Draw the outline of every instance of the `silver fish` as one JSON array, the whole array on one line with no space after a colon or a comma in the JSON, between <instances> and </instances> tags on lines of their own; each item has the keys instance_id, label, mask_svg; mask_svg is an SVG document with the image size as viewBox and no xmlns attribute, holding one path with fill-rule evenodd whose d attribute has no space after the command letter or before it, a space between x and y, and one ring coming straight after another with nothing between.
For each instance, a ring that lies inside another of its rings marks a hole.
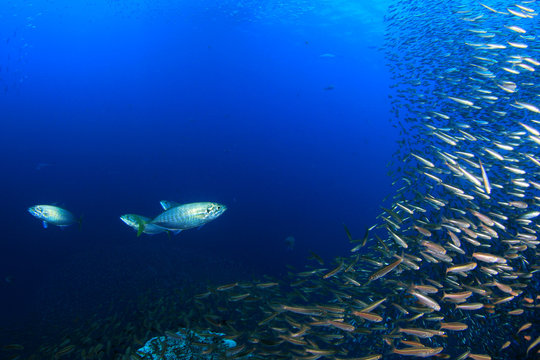
<instances>
[{"instance_id":1,"label":"silver fish","mask_svg":"<svg viewBox=\"0 0 540 360\"><path fill-rule=\"evenodd\" d=\"M199 227L217 218L227 210L227 206L212 202L199 202L180 205L167 210L152 220L150 224L156 225L171 230L184 230Z\"/></svg>"},{"instance_id":2,"label":"silver fish","mask_svg":"<svg viewBox=\"0 0 540 360\"><path fill-rule=\"evenodd\" d=\"M72 213L65 209L56 206L50 205L36 205L29 208L28 207L28 211L35 217L43 221L43 228L47 228L49 223L51 224L62 227L71 225L75 223L80 223L81 219L76 218Z\"/></svg>"}]
</instances>

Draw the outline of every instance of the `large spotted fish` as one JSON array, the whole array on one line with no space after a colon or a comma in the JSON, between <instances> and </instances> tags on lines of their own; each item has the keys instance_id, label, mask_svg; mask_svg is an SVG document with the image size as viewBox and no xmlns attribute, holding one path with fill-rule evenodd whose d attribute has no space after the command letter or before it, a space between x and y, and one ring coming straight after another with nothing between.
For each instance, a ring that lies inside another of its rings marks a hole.
<instances>
[{"instance_id":1,"label":"large spotted fish","mask_svg":"<svg viewBox=\"0 0 540 360\"><path fill-rule=\"evenodd\" d=\"M29 208L28 207L28 211L35 217L43 221L43 228L47 228L49 223L51 224L62 227L71 225L75 223L80 223L81 220L76 217L69 211L65 209L56 206L50 205L36 205Z\"/></svg>"},{"instance_id":2,"label":"large spotted fish","mask_svg":"<svg viewBox=\"0 0 540 360\"><path fill-rule=\"evenodd\" d=\"M184 230L202 226L218 217L226 211L227 207L224 205L212 202L198 202L196 203L183 204L171 208L165 211L152 220L149 224L155 225L170 230Z\"/></svg>"}]
</instances>

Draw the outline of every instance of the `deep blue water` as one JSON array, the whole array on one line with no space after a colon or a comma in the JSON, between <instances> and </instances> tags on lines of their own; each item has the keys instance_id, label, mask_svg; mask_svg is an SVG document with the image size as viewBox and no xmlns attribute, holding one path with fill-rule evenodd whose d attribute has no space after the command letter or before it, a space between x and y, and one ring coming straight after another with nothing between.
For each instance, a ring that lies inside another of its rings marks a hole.
<instances>
[{"instance_id":1,"label":"deep blue water","mask_svg":"<svg viewBox=\"0 0 540 360\"><path fill-rule=\"evenodd\" d=\"M374 223L382 200L391 190L386 166L396 148L397 131L389 124L389 79L382 50L384 4L375 9L350 2L271 3L257 4L230 2L120 2L22 1L3 1L0 6L0 88L2 173L0 180L2 191L0 253L0 315L5 332L66 313L92 311L105 299L120 301L143 289L174 287L182 281L214 282L286 273L286 265L303 266L311 250L328 260L347 253L351 247L341 224L345 223L356 238ZM170 239L166 235L140 236L120 221L120 214L133 213L156 216L162 199L180 202L215 201L228 205L226 214L199 230L188 230ZM82 227L44 229L26 210L30 205L55 203L83 217ZM287 251L286 236L295 236L295 248Z\"/></svg>"}]
</instances>

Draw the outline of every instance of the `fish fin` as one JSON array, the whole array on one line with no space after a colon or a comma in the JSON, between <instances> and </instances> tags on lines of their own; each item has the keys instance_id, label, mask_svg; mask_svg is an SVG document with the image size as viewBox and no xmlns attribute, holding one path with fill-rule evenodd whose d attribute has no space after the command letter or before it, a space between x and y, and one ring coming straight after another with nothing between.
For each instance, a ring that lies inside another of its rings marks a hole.
<instances>
[{"instance_id":1,"label":"fish fin","mask_svg":"<svg viewBox=\"0 0 540 360\"><path fill-rule=\"evenodd\" d=\"M171 231L167 230L166 232L168 236L169 239L171 239Z\"/></svg>"},{"instance_id":2,"label":"fish fin","mask_svg":"<svg viewBox=\"0 0 540 360\"><path fill-rule=\"evenodd\" d=\"M342 224L349 240L349 241L353 242L351 241L353 240L351 234L349 230L345 224Z\"/></svg>"},{"instance_id":3,"label":"fish fin","mask_svg":"<svg viewBox=\"0 0 540 360\"><path fill-rule=\"evenodd\" d=\"M165 211L171 209L180 205L181 204L173 201L162 200L161 199L160 204Z\"/></svg>"},{"instance_id":4,"label":"fish fin","mask_svg":"<svg viewBox=\"0 0 540 360\"><path fill-rule=\"evenodd\" d=\"M145 227L143 223L141 222L139 222L138 226L137 237L139 237L143 232Z\"/></svg>"},{"instance_id":5,"label":"fish fin","mask_svg":"<svg viewBox=\"0 0 540 360\"><path fill-rule=\"evenodd\" d=\"M197 230L200 230L205 224L202 225L197 228Z\"/></svg>"},{"instance_id":6,"label":"fish fin","mask_svg":"<svg viewBox=\"0 0 540 360\"><path fill-rule=\"evenodd\" d=\"M174 230L173 233L174 235L178 235L182 230L182 229L178 230Z\"/></svg>"},{"instance_id":7,"label":"fish fin","mask_svg":"<svg viewBox=\"0 0 540 360\"><path fill-rule=\"evenodd\" d=\"M169 209L169 205L168 207L167 201L162 200L161 199L160 204L164 211L170 210Z\"/></svg>"},{"instance_id":8,"label":"fish fin","mask_svg":"<svg viewBox=\"0 0 540 360\"><path fill-rule=\"evenodd\" d=\"M47 228L48 227L48 223L45 221L42 222L43 228Z\"/></svg>"}]
</instances>

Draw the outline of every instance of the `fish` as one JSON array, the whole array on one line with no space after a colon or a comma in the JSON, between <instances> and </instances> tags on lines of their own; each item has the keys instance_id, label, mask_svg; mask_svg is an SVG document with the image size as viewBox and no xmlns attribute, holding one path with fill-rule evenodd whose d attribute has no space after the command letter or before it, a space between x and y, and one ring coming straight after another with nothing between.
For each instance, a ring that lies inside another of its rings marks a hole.
<instances>
[{"instance_id":1,"label":"fish","mask_svg":"<svg viewBox=\"0 0 540 360\"><path fill-rule=\"evenodd\" d=\"M183 309L194 310L191 315L181 313L182 321L201 332L209 327L239 341L228 354L237 358L246 352L258 359L352 359L360 357L428 357L462 359L520 359L537 357L540 342L534 322L539 302L538 224L540 197L540 138L538 112L538 38L540 24L534 2L504 3L447 2L442 0L397 0L388 7L383 49L386 56L392 89L389 100L392 114L391 122L400 133L396 151L389 164L393 190L380 209L374 225L359 242L344 226L352 250L331 260L327 268L319 255L311 254L313 261L298 271L292 268L278 279L232 280L221 286L208 285L206 290L173 308L176 321ZM186 205L175 204L163 208L165 212L149 222L159 227L181 230L198 226L184 223L180 210Z\"/></svg>"},{"instance_id":2,"label":"fish","mask_svg":"<svg viewBox=\"0 0 540 360\"><path fill-rule=\"evenodd\" d=\"M412 347L400 349L396 348L392 349L392 353L393 353L406 356L425 357L430 357L438 354L443 351L444 347L431 348L427 347L423 346L425 347Z\"/></svg>"},{"instance_id":3,"label":"fish","mask_svg":"<svg viewBox=\"0 0 540 360\"><path fill-rule=\"evenodd\" d=\"M526 354L528 355L531 350L535 348L539 343L540 345L540 336L538 336L535 340L531 342L527 349Z\"/></svg>"},{"instance_id":4,"label":"fish","mask_svg":"<svg viewBox=\"0 0 540 360\"><path fill-rule=\"evenodd\" d=\"M293 236L287 236L284 241L286 245L287 249L292 251L294 248L296 240L295 239Z\"/></svg>"},{"instance_id":5,"label":"fish","mask_svg":"<svg viewBox=\"0 0 540 360\"><path fill-rule=\"evenodd\" d=\"M446 323L441 322L440 325L440 329L445 329L453 331L463 331L467 329L468 329L468 325L460 322L456 322Z\"/></svg>"},{"instance_id":6,"label":"fish","mask_svg":"<svg viewBox=\"0 0 540 360\"><path fill-rule=\"evenodd\" d=\"M125 214L119 217L123 222L137 231L137 236L139 236L143 233L151 235L160 233L167 232L167 229L150 223L152 219L141 215L133 214Z\"/></svg>"},{"instance_id":7,"label":"fish","mask_svg":"<svg viewBox=\"0 0 540 360\"><path fill-rule=\"evenodd\" d=\"M389 273L402 263L404 259L403 255L394 262L388 265L372 274L369 278L370 281L373 281L383 277Z\"/></svg>"},{"instance_id":8,"label":"fish","mask_svg":"<svg viewBox=\"0 0 540 360\"><path fill-rule=\"evenodd\" d=\"M538 110L537 50L539 41L532 35L540 31L537 13L519 8L532 6L530 2L504 6L500 3L450 3L439 0L398 0L388 9L385 45L394 90L390 98L394 116L391 120L402 136L390 166L395 193L386 199L392 203L380 207L377 223L367 233L364 241L355 241L347 226L343 225L352 249L348 256L337 256L335 266L325 268L322 261L280 280L280 290L255 288L261 300L253 307L228 309L244 318L253 318L256 323L246 334L258 334L273 348L262 346L253 352L263 358L303 358L324 356L342 358L381 353L389 345L393 354L415 357L467 358L513 357L507 352L517 347L504 344L517 336L531 336L520 344L522 355L534 337L527 322L539 301L527 294L538 294L538 239L536 221L540 213L540 162L537 155L540 145ZM363 334L347 340L347 335L330 349L328 336L339 333ZM384 299L372 313L370 306L377 299ZM326 309L336 306L344 311L337 313ZM418 338L430 339L423 345ZM497 353L503 345L505 353Z\"/></svg>"},{"instance_id":9,"label":"fish","mask_svg":"<svg viewBox=\"0 0 540 360\"><path fill-rule=\"evenodd\" d=\"M1 348L4 350L24 350L24 346L19 344L7 344L9 345L5 345Z\"/></svg>"},{"instance_id":10,"label":"fish","mask_svg":"<svg viewBox=\"0 0 540 360\"><path fill-rule=\"evenodd\" d=\"M228 208L224 205L213 202L198 202L194 203L184 204L170 208L153 219L149 224L155 225L170 230L185 230L202 226L209 222L214 220L223 214Z\"/></svg>"},{"instance_id":11,"label":"fish","mask_svg":"<svg viewBox=\"0 0 540 360\"><path fill-rule=\"evenodd\" d=\"M324 279L327 279L333 276L334 276L343 270L344 266L343 260L342 262L341 260L337 267L332 270L323 276Z\"/></svg>"},{"instance_id":12,"label":"fish","mask_svg":"<svg viewBox=\"0 0 540 360\"><path fill-rule=\"evenodd\" d=\"M55 225L60 227L64 227L72 225L76 223L81 224L83 218L78 218L69 211L60 207L52 205L35 205L28 208L28 212L35 217L40 220L41 220L44 228L47 228L49 224Z\"/></svg>"},{"instance_id":13,"label":"fish","mask_svg":"<svg viewBox=\"0 0 540 360\"><path fill-rule=\"evenodd\" d=\"M446 272L460 272L458 273L466 272L474 270L477 266L477 263L475 262L470 262L472 263L461 264L452 266L446 269Z\"/></svg>"},{"instance_id":14,"label":"fish","mask_svg":"<svg viewBox=\"0 0 540 360\"><path fill-rule=\"evenodd\" d=\"M47 163L41 162L36 165L35 170L38 171L42 169L53 165L49 163Z\"/></svg>"}]
</instances>

